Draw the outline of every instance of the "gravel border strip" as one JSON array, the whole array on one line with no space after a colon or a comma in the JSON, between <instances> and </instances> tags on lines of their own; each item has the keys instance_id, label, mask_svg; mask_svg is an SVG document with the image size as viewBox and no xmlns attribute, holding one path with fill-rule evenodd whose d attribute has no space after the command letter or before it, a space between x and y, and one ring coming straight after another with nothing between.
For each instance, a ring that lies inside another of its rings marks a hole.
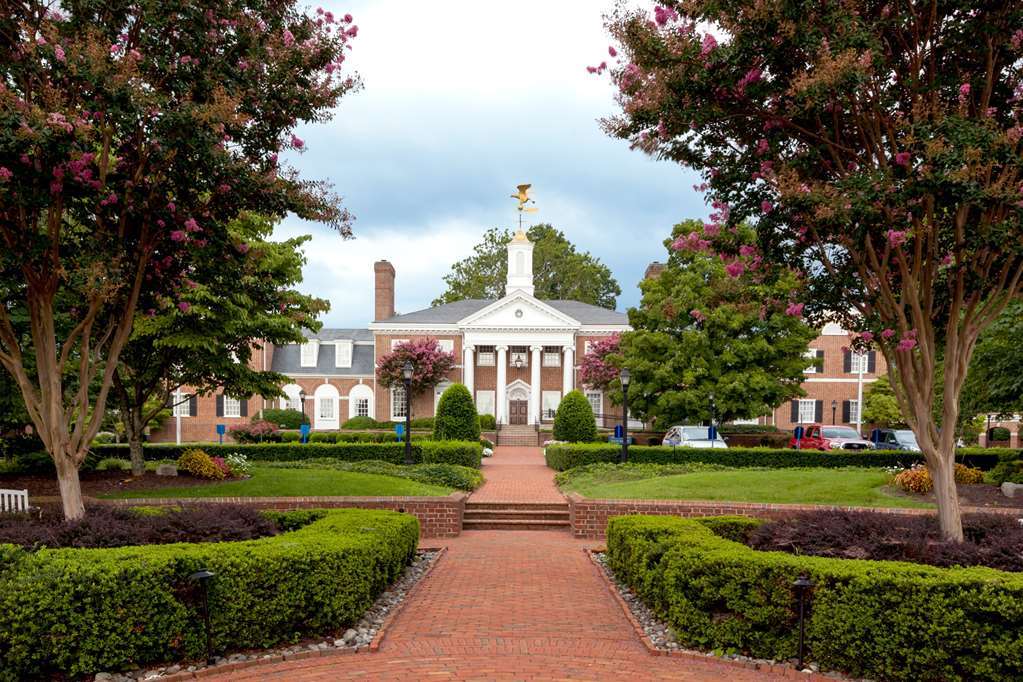
<instances>
[{"instance_id":1,"label":"gravel border strip","mask_svg":"<svg viewBox=\"0 0 1023 682\"><path fill-rule=\"evenodd\" d=\"M611 595L616 601L650 655L678 657L703 662L715 662L721 665L772 673L780 677L795 678L812 682L833 682L837 680L850 681L854 679L842 675L818 672L815 663L801 671L788 663L736 655L724 656L696 650L684 649L676 642L668 624L656 616L628 586L618 581L606 563L606 549L584 548L586 553Z\"/></svg>"},{"instance_id":2,"label":"gravel border strip","mask_svg":"<svg viewBox=\"0 0 1023 682\"><path fill-rule=\"evenodd\" d=\"M310 658L375 653L379 648L389 629L408 601L417 591L425 578L431 573L446 552L447 547L419 548L414 563L406 567L400 577L381 594L355 625L347 629L337 638L308 638L296 644L269 649L238 652L219 657L213 667L201 662L186 666L182 663L157 668L136 670L129 673L97 673L93 679L97 682L133 682L137 680L158 680L162 682L176 682L217 675L248 668Z\"/></svg>"}]
</instances>

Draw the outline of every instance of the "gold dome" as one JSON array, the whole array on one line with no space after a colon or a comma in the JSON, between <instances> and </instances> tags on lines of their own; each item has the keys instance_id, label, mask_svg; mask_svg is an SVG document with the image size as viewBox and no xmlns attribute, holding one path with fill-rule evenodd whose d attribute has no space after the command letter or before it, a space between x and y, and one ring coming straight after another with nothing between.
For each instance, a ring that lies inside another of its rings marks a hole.
<instances>
[{"instance_id":1,"label":"gold dome","mask_svg":"<svg viewBox=\"0 0 1023 682\"><path fill-rule=\"evenodd\" d=\"M528 238L525 232L520 228L513 237L512 242L529 242Z\"/></svg>"}]
</instances>

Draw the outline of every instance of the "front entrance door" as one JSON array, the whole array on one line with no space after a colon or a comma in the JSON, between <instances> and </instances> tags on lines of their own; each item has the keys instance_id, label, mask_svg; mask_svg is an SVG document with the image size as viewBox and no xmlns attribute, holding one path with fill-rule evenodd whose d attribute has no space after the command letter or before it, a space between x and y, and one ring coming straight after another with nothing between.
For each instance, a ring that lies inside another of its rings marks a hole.
<instances>
[{"instance_id":1,"label":"front entrance door","mask_svg":"<svg viewBox=\"0 0 1023 682\"><path fill-rule=\"evenodd\" d=\"M528 408L528 401L524 400L511 400L509 403L509 424L527 424Z\"/></svg>"}]
</instances>

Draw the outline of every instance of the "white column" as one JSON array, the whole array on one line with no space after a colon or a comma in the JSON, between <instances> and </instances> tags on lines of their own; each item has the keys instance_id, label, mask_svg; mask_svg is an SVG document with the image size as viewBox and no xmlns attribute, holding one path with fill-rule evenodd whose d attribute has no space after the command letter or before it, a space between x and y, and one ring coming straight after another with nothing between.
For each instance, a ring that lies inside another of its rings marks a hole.
<instances>
[{"instance_id":1,"label":"white column","mask_svg":"<svg viewBox=\"0 0 1023 682\"><path fill-rule=\"evenodd\" d=\"M497 383L496 387L495 404L496 421L500 424L507 424L506 403L507 365L507 356L508 346L502 345L496 346L497 358Z\"/></svg>"},{"instance_id":2,"label":"white column","mask_svg":"<svg viewBox=\"0 0 1023 682\"><path fill-rule=\"evenodd\" d=\"M573 389L574 367L574 347L566 345L563 349L563 385L562 398Z\"/></svg>"},{"instance_id":3,"label":"white column","mask_svg":"<svg viewBox=\"0 0 1023 682\"><path fill-rule=\"evenodd\" d=\"M474 346L468 345L463 347L463 383L467 388L475 404L474 381Z\"/></svg>"},{"instance_id":4,"label":"white column","mask_svg":"<svg viewBox=\"0 0 1023 682\"><path fill-rule=\"evenodd\" d=\"M529 424L534 424L538 422L541 406L540 407L541 395L541 358L542 346L536 345L530 346L531 354L531 361L530 408L527 420Z\"/></svg>"}]
</instances>

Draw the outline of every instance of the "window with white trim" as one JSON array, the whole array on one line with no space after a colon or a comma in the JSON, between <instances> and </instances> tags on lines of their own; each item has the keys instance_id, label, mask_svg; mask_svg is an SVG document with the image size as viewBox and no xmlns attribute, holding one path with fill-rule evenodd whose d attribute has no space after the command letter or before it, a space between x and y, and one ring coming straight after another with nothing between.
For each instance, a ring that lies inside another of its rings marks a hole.
<instances>
[{"instance_id":1,"label":"window with white trim","mask_svg":"<svg viewBox=\"0 0 1023 682\"><path fill-rule=\"evenodd\" d=\"M592 342L587 340L588 341L584 341L584 355L588 355L591 351Z\"/></svg>"},{"instance_id":2,"label":"window with white trim","mask_svg":"<svg viewBox=\"0 0 1023 682\"><path fill-rule=\"evenodd\" d=\"M369 417L369 398L355 398L355 416L364 417Z\"/></svg>"},{"instance_id":3,"label":"window with white trim","mask_svg":"<svg viewBox=\"0 0 1023 682\"><path fill-rule=\"evenodd\" d=\"M176 393L172 396L173 408L173 417L190 417L190 405L191 395L180 393Z\"/></svg>"},{"instance_id":4,"label":"window with white trim","mask_svg":"<svg viewBox=\"0 0 1023 682\"><path fill-rule=\"evenodd\" d=\"M445 352L449 353L453 353L454 349L454 341L450 339L438 339L438 345L439 349Z\"/></svg>"},{"instance_id":5,"label":"window with white trim","mask_svg":"<svg viewBox=\"0 0 1023 682\"><path fill-rule=\"evenodd\" d=\"M290 409L298 411L302 411L303 408L301 396L297 394L296 396L288 397L286 400L286 409Z\"/></svg>"},{"instance_id":6,"label":"window with white trim","mask_svg":"<svg viewBox=\"0 0 1023 682\"><path fill-rule=\"evenodd\" d=\"M390 342L390 347L392 352L398 345L408 343L408 339L392 339Z\"/></svg>"},{"instance_id":7,"label":"window with white trim","mask_svg":"<svg viewBox=\"0 0 1023 682\"><path fill-rule=\"evenodd\" d=\"M866 373L868 370L868 356L864 353L851 353L850 360L850 372L856 374L861 372Z\"/></svg>"},{"instance_id":8,"label":"window with white trim","mask_svg":"<svg viewBox=\"0 0 1023 682\"><path fill-rule=\"evenodd\" d=\"M602 414L602 393L598 391L587 391L585 394L587 399L590 403L594 415L597 416Z\"/></svg>"},{"instance_id":9,"label":"window with white trim","mask_svg":"<svg viewBox=\"0 0 1023 682\"><path fill-rule=\"evenodd\" d=\"M800 399L798 402L798 423L812 423L816 421L816 401L812 399Z\"/></svg>"},{"instance_id":10,"label":"window with white trim","mask_svg":"<svg viewBox=\"0 0 1023 682\"><path fill-rule=\"evenodd\" d=\"M406 410L405 387L402 385L397 385L391 388L391 420L405 419L406 415Z\"/></svg>"},{"instance_id":11,"label":"window with white trim","mask_svg":"<svg viewBox=\"0 0 1023 682\"><path fill-rule=\"evenodd\" d=\"M301 350L300 365L303 367L315 367L317 364L317 358L318 344L316 340L311 340L301 344Z\"/></svg>"},{"instance_id":12,"label":"window with white trim","mask_svg":"<svg viewBox=\"0 0 1023 682\"><path fill-rule=\"evenodd\" d=\"M815 349L809 349L804 353L804 357L810 361L810 364L802 371L806 374L815 374L822 370L821 367L823 363L818 361L818 351Z\"/></svg>"},{"instance_id":13,"label":"window with white trim","mask_svg":"<svg viewBox=\"0 0 1023 682\"><path fill-rule=\"evenodd\" d=\"M238 399L230 397L225 395L223 398L223 416L225 417L232 418L241 417L241 401Z\"/></svg>"},{"instance_id":14,"label":"window with white trim","mask_svg":"<svg viewBox=\"0 0 1023 682\"><path fill-rule=\"evenodd\" d=\"M553 420L560 402L561 396L561 391L542 391L542 409L541 418L544 420Z\"/></svg>"},{"instance_id":15,"label":"window with white trim","mask_svg":"<svg viewBox=\"0 0 1023 682\"><path fill-rule=\"evenodd\" d=\"M543 351L542 360L542 367L561 367L561 354L560 349L553 347L545 347Z\"/></svg>"},{"instance_id":16,"label":"window with white trim","mask_svg":"<svg viewBox=\"0 0 1023 682\"><path fill-rule=\"evenodd\" d=\"M335 347L336 359L335 366L338 368L349 368L352 366L353 342L349 340L345 340L336 342Z\"/></svg>"},{"instance_id":17,"label":"window with white trim","mask_svg":"<svg viewBox=\"0 0 1023 682\"><path fill-rule=\"evenodd\" d=\"M332 420L336 419L336 398L325 396L318 401L319 407L318 418L322 420Z\"/></svg>"},{"instance_id":18,"label":"window with white trim","mask_svg":"<svg viewBox=\"0 0 1023 682\"><path fill-rule=\"evenodd\" d=\"M495 415L495 404L496 402L495 391L491 390L480 390L476 392L476 406L478 414L487 414L493 416Z\"/></svg>"},{"instance_id":19,"label":"window with white trim","mask_svg":"<svg viewBox=\"0 0 1023 682\"><path fill-rule=\"evenodd\" d=\"M484 346L478 348L477 357L477 366L496 366L496 352L494 346Z\"/></svg>"},{"instance_id":20,"label":"window with white trim","mask_svg":"<svg viewBox=\"0 0 1023 682\"><path fill-rule=\"evenodd\" d=\"M849 418L848 423L853 424L858 423L859 419L859 413L860 409L858 400L853 399L848 401L849 407Z\"/></svg>"}]
</instances>

